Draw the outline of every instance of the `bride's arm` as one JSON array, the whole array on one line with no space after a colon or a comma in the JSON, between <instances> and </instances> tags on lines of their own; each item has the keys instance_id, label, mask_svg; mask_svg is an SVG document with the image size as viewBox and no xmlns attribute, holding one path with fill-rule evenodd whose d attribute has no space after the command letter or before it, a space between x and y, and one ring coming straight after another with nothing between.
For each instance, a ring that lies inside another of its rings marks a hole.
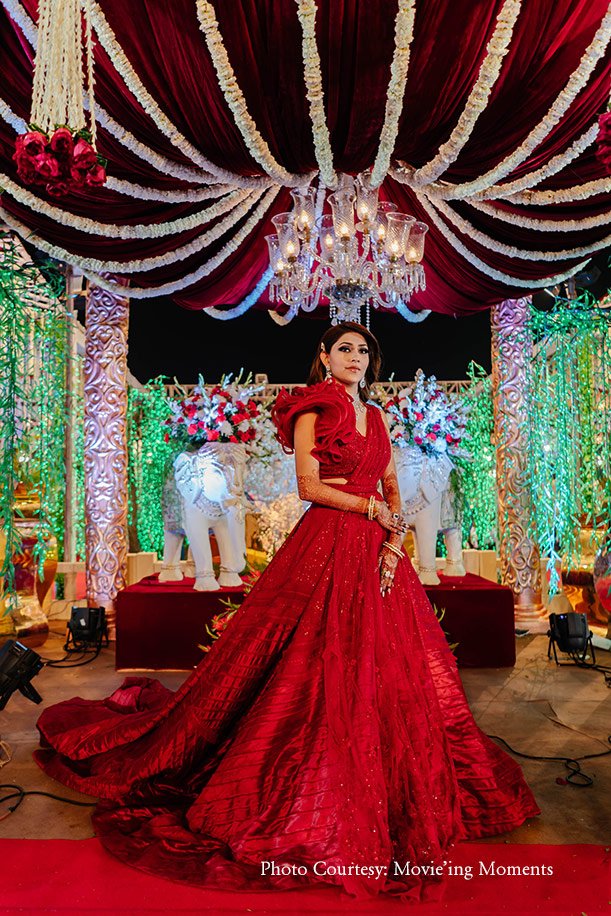
<instances>
[{"instance_id":1,"label":"bride's arm","mask_svg":"<svg viewBox=\"0 0 611 916\"><path fill-rule=\"evenodd\" d=\"M395 462L391 447L391 456L387 467L382 477L382 489L385 501L392 513L397 513L401 514L402 505ZM401 532L391 533L388 539L394 546L401 547L406 532L402 531ZM390 433L386 416L382 411L382 415L390 443Z\"/></svg>"},{"instance_id":2,"label":"bride's arm","mask_svg":"<svg viewBox=\"0 0 611 916\"><path fill-rule=\"evenodd\" d=\"M315 446L315 424L317 415L314 411L300 414L296 421L294 429L294 442L296 473L299 497L303 500L347 511L367 514L369 502L367 498L343 492L321 481L319 474L320 465L316 458L312 457L311 451Z\"/></svg>"}]
</instances>

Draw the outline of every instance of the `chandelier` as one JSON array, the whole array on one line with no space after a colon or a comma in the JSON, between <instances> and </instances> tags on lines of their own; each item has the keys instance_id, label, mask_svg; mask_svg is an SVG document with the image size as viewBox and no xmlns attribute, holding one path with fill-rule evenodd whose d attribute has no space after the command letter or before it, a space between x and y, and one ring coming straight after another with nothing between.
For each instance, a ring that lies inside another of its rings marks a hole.
<instances>
[{"instance_id":1,"label":"chandelier","mask_svg":"<svg viewBox=\"0 0 611 916\"><path fill-rule=\"evenodd\" d=\"M271 301L283 303L290 307L285 319L289 320L301 309L307 312L315 310L323 296L328 297L332 324L347 320L361 321L361 309L365 305L367 327L369 322L369 305L376 308L393 307L405 312L405 304L414 292L427 288L422 263L427 225L398 210L393 203L378 201L378 189L370 188L368 172L355 178L343 174L339 189L327 196L331 212L322 214L325 199L319 200L318 215L315 188L290 191L295 206L292 211L279 214L271 218L277 233L266 236L273 275L269 287Z\"/></svg>"}]
</instances>

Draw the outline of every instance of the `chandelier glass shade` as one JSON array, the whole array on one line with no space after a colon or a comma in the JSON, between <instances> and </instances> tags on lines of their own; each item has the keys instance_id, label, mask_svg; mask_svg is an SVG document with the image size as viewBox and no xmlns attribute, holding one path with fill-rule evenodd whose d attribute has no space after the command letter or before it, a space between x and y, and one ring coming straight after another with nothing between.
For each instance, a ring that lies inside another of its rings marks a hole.
<instances>
[{"instance_id":1,"label":"chandelier glass shade","mask_svg":"<svg viewBox=\"0 0 611 916\"><path fill-rule=\"evenodd\" d=\"M270 283L270 298L289 306L290 317L300 309L313 312L323 296L329 299L332 320L360 320L361 306L394 307L408 301L413 293L426 288L423 260L425 236L429 226L409 215L398 211L393 203L378 201L378 189L369 187L369 177L366 173L354 179L344 174L338 189L326 197L331 212L317 214L315 188L290 191L294 204L293 211L278 214L272 219L276 232L266 237L273 277Z\"/></svg>"}]
</instances>

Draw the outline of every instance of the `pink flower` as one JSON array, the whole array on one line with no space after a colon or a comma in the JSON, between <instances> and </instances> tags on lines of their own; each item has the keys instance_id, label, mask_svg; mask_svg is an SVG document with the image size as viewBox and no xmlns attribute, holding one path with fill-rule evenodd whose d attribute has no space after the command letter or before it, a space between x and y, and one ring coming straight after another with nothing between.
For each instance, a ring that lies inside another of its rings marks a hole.
<instances>
[{"instance_id":1,"label":"pink flower","mask_svg":"<svg viewBox=\"0 0 611 916\"><path fill-rule=\"evenodd\" d=\"M416 420L420 421L422 420L424 416L422 412L416 412L415 416L416 418Z\"/></svg>"},{"instance_id":2,"label":"pink flower","mask_svg":"<svg viewBox=\"0 0 611 916\"><path fill-rule=\"evenodd\" d=\"M16 156L23 155L33 158L45 152L48 140L46 136L42 132L36 131L30 131L25 134L18 136L16 142Z\"/></svg>"},{"instance_id":3,"label":"pink flower","mask_svg":"<svg viewBox=\"0 0 611 916\"><path fill-rule=\"evenodd\" d=\"M168 443L170 438L169 434L167 431L164 435L164 442Z\"/></svg>"},{"instance_id":4,"label":"pink flower","mask_svg":"<svg viewBox=\"0 0 611 916\"><path fill-rule=\"evenodd\" d=\"M97 164L86 173L86 185L93 187L99 187L104 185L107 177L106 172L103 166L99 164Z\"/></svg>"},{"instance_id":5,"label":"pink flower","mask_svg":"<svg viewBox=\"0 0 611 916\"><path fill-rule=\"evenodd\" d=\"M234 435L232 435L229 437L229 441L232 442L236 443L238 442L238 438Z\"/></svg>"},{"instance_id":6,"label":"pink flower","mask_svg":"<svg viewBox=\"0 0 611 916\"><path fill-rule=\"evenodd\" d=\"M189 435L194 435L197 431L197 425L193 423L192 423L187 427L187 431Z\"/></svg>"},{"instance_id":7,"label":"pink flower","mask_svg":"<svg viewBox=\"0 0 611 916\"><path fill-rule=\"evenodd\" d=\"M418 436L416 436L415 435L414 440L417 445L421 445L423 444L423 440L422 437Z\"/></svg>"},{"instance_id":8,"label":"pink flower","mask_svg":"<svg viewBox=\"0 0 611 916\"><path fill-rule=\"evenodd\" d=\"M85 186L86 178L86 172L83 171L73 166L70 171L70 176L72 185L79 188Z\"/></svg>"},{"instance_id":9,"label":"pink flower","mask_svg":"<svg viewBox=\"0 0 611 916\"><path fill-rule=\"evenodd\" d=\"M220 435L219 431L217 430L211 430L211 429L207 431L207 440L210 441L215 441L219 439Z\"/></svg>"},{"instance_id":10,"label":"pink flower","mask_svg":"<svg viewBox=\"0 0 611 916\"><path fill-rule=\"evenodd\" d=\"M38 174L46 179L52 179L58 177L59 173L59 165L55 157L49 153L42 153L34 158L35 163Z\"/></svg>"},{"instance_id":11,"label":"pink flower","mask_svg":"<svg viewBox=\"0 0 611 916\"><path fill-rule=\"evenodd\" d=\"M51 137L50 142L50 146L57 159L61 161L69 160L72 155L74 147L74 143L71 131L65 127L57 129Z\"/></svg>"},{"instance_id":12,"label":"pink flower","mask_svg":"<svg viewBox=\"0 0 611 916\"><path fill-rule=\"evenodd\" d=\"M97 155L94 149L86 140L79 138L74 146L73 155L73 167L84 171L88 170L97 164Z\"/></svg>"},{"instance_id":13,"label":"pink flower","mask_svg":"<svg viewBox=\"0 0 611 916\"><path fill-rule=\"evenodd\" d=\"M25 157L19 161L17 171L18 176L24 184L34 184L40 185L45 183L45 179L39 175L32 163L34 162L27 157Z\"/></svg>"},{"instance_id":14,"label":"pink flower","mask_svg":"<svg viewBox=\"0 0 611 916\"><path fill-rule=\"evenodd\" d=\"M49 195L58 198L62 197L67 194L70 190L68 184L62 181L57 181L52 183L48 183L46 186L46 190Z\"/></svg>"},{"instance_id":15,"label":"pink flower","mask_svg":"<svg viewBox=\"0 0 611 916\"><path fill-rule=\"evenodd\" d=\"M437 437L435 433L433 432L429 432L426 437L428 439L433 442L436 441Z\"/></svg>"},{"instance_id":16,"label":"pink flower","mask_svg":"<svg viewBox=\"0 0 611 916\"><path fill-rule=\"evenodd\" d=\"M453 442L453 438L451 434L447 433L445 437L446 441L446 442L451 443Z\"/></svg>"}]
</instances>

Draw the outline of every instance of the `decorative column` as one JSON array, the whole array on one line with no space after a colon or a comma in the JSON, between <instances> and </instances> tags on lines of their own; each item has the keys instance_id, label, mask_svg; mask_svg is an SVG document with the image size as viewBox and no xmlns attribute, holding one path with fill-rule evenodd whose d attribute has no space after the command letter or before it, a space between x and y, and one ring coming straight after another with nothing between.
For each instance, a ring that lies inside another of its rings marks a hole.
<instances>
[{"instance_id":1,"label":"decorative column","mask_svg":"<svg viewBox=\"0 0 611 916\"><path fill-rule=\"evenodd\" d=\"M126 430L127 408L127 348L129 300L121 294L124 281L111 275L104 276L118 286L115 294L92 285L88 293L86 311L86 350L84 368L84 436L86 575L88 605L106 607L110 637L114 638L115 620L113 603L117 593L124 585L127 565L127 451Z\"/></svg>"},{"instance_id":2,"label":"decorative column","mask_svg":"<svg viewBox=\"0 0 611 916\"><path fill-rule=\"evenodd\" d=\"M528 446L528 365L532 357L532 340L527 324L530 304L527 298L515 300L506 300L491 309L492 345L492 371L499 520L501 570L503 582L513 589L517 623L540 628L547 618L541 600L540 559L537 546L527 535L529 520L529 495L526 481Z\"/></svg>"}]
</instances>

